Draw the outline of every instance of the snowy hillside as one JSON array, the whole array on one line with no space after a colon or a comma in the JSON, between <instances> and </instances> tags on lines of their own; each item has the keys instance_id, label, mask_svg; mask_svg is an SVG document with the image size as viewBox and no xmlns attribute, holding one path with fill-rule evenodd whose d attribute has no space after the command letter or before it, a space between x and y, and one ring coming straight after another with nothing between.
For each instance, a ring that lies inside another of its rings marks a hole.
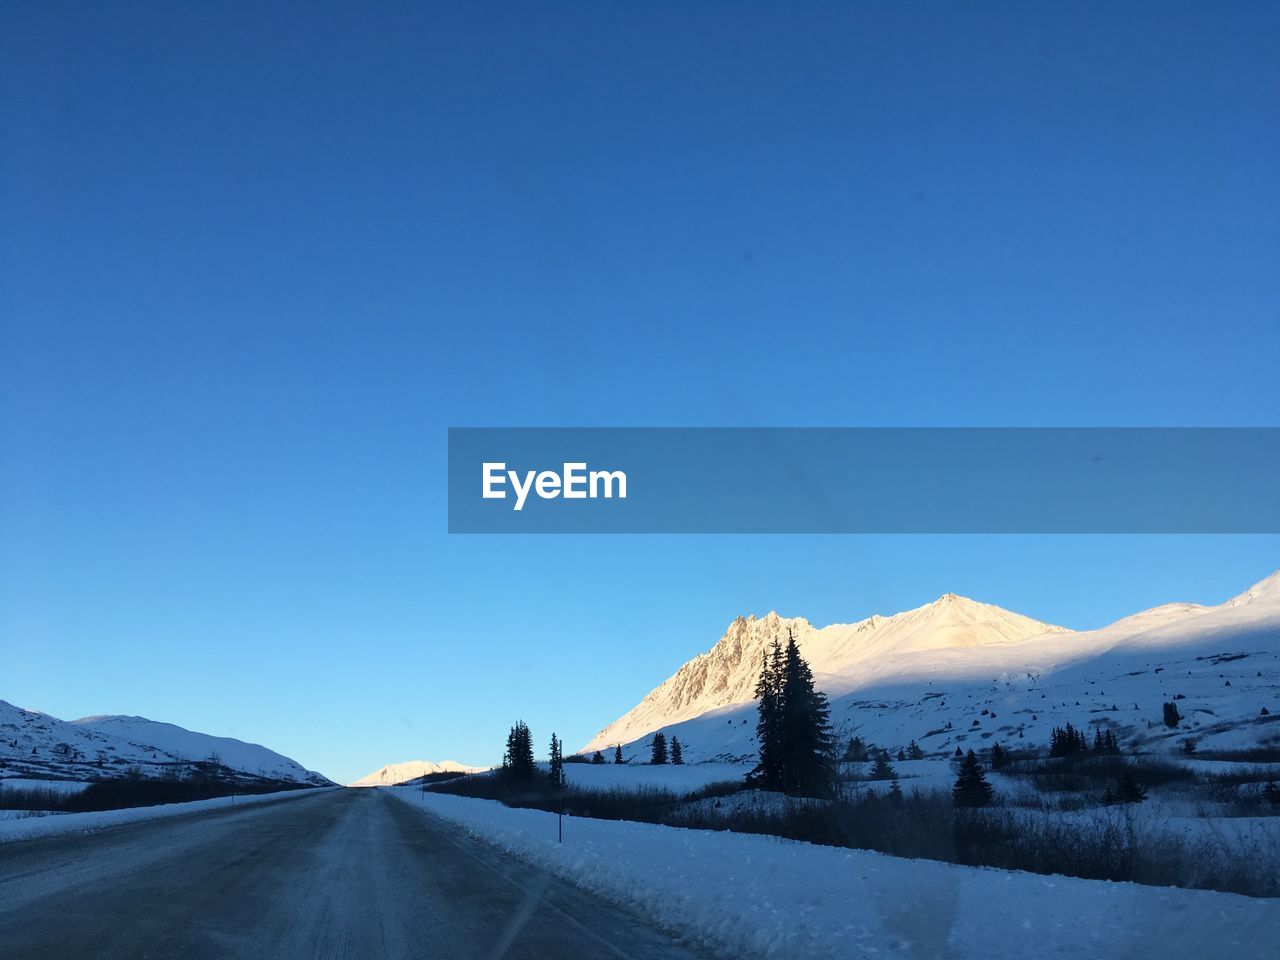
<instances>
[{"instance_id":1,"label":"snowy hillside","mask_svg":"<svg viewBox=\"0 0 1280 960\"><path fill-rule=\"evenodd\" d=\"M439 762L413 760L393 764L389 764L347 785L353 787L365 787L388 786L409 782L425 775L441 773L469 773L478 772L487 768L467 766L450 760Z\"/></svg>"},{"instance_id":2,"label":"snowy hillside","mask_svg":"<svg viewBox=\"0 0 1280 960\"><path fill-rule=\"evenodd\" d=\"M704 715L711 710L752 701L764 651L775 638L784 641L793 632L821 685L829 693L853 687L866 664L886 661L914 653L944 649L977 650L1043 635L1068 631L996 607L949 594L930 604L889 617L876 615L853 624L836 624L816 630L805 618L783 618L773 611L760 620L754 616L737 618L711 650L694 658L620 719L601 730L583 750L589 751L631 741L680 721Z\"/></svg>"},{"instance_id":3,"label":"snowy hillside","mask_svg":"<svg viewBox=\"0 0 1280 960\"><path fill-rule=\"evenodd\" d=\"M130 767L139 767L145 776L163 776L193 761L205 761L216 756L221 764L249 777L324 785L328 779L265 747L231 738L218 737L139 717L99 716L69 722L0 701L0 777L89 780L118 776Z\"/></svg>"},{"instance_id":4,"label":"snowy hillside","mask_svg":"<svg viewBox=\"0 0 1280 960\"><path fill-rule=\"evenodd\" d=\"M844 737L855 732L866 741L896 749L915 739L927 753L940 757L962 746L1046 744L1051 728L1070 722L1089 731L1098 726L1114 729L1125 744L1171 750L1190 737L1203 749L1249 746L1280 739L1280 577L1279 572L1222 605L1168 604L1130 616L1097 631L1070 631L951 594L907 613L816 629L802 618L737 619L713 649L689 662L627 714L602 730L583 750L604 749L620 742L631 757L645 754L639 742L658 729L680 737L687 760L748 760L755 756L753 691L764 646L793 629L822 689L831 697L833 722ZM1184 722L1174 731L1160 723L1163 702L1177 702Z\"/></svg>"}]
</instances>

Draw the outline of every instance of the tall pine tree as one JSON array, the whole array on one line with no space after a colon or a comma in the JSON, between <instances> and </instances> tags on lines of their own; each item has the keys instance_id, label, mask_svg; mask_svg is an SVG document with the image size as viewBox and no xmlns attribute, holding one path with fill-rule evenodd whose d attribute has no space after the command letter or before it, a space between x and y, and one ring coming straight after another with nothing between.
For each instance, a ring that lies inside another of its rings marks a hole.
<instances>
[{"instance_id":1,"label":"tall pine tree","mask_svg":"<svg viewBox=\"0 0 1280 960\"><path fill-rule=\"evenodd\" d=\"M652 742L651 763L654 765L664 765L668 763L668 757L667 744L665 736L661 731L654 734Z\"/></svg>"},{"instance_id":2,"label":"tall pine tree","mask_svg":"<svg viewBox=\"0 0 1280 960\"><path fill-rule=\"evenodd\" d=\"M993 744L990 750L990 764L993 770L998 770L1003 768L1008 760L1007 752L998 742Z\"/></svg>"},{"instance_id":3,"label":"tall pine tree","mask_svg":"<svg viewBox=\"0 0 1280 960\"><path fill-rule=\"evenodd\" d=\"M760 759L756 767L748 777L769 789L784 789L781 717L782 676L783 658L780 642L775 638L770 649L765 652L762 658L761 672L755 692L758 703L757 739Z\"/></svg>"},{"instance_id":4,"label":"tall pine tree","mask_svg":"<svg viewBox=\"0 0 1280 960\"><path fill-rule=\"evenodd\" d=\"M550 758L549 773L552 783L557 787L563 787L565 783L565 777L562 753L562 745L555 733L553 733L550 744Z\"/></svg>"},{"instance_id":5,"label":"tall pine tree","mask_svg":"<svg viewBox=\"0 0 1280 960\"><path fill-rule=\"evenodd\" d=\"M846 762L865 762L868 758L868 752L866 747L860 737L855 735L851 737L842 757L842 760Z\"/></svg>"},{"instance_id":6,"label":"tall pine tree","mask_svg":"<svg viewBox=\"0 0 1280 960\"><path fill-rule=\"evenodd\" d=\"M671 740L670 751L670 755L671 763L675 765L683 765L682 745L678 739L673 736Z\"/></svg>"},{"instance_id":7,"label":"tall pine tree","mask_svg":"<svg viewBox=\"0 0 1280 960\"><path fill-rule=\"evenodd\" d=\"M507 775L514 779L527 780L532 778L534 771L532 736L528 727L523 721L518 721L510 730L507 740L507 745L503 761L503 768Z\"/></svg>"},{"instance_id":8,"label":"tall pine tree","mask_svg":"<svg viewBox=\"0 0 1280 960\"><path fill-rule=\"evenodd\" d=\"M990 805L993 798L993 791L973 750L969 750L960 764L959 774L953 789L953 804L958 807L977 807Z\"/></svg>"},{"instance_id":9,"label":"tall pine tree","mask_svg":"<svg viewBox=\"0 0 1280 960\"><path fill-rule=\"evenodd\" d=\"M783 776L784 786L789 792L815 796L828 794L835 783L834 742L827 697L815 689L811 669L800 653L793 632L789 634L782 667L780 726L782 738Z\"/></svg>"},{"instance_id":10,"label":"tall pine tree","mask_svg":"<svg viewBox=\"0 0 1280 960\"><path fill-rule=\"evenodd\" d=\"M815 689L812 673L791 633L784 651L777 639L764 656L756 693L759 713L757 727L760 761L747 779L767 788L805 795L827 795L835 783L835 741L830 724L829 709L825 695Z\"/></svg>"},{"instance_id":11,"label":"tall pine tree","mask_svg":"<svg viewBox=\"0 0 1280 960\"><path fill-rule=\"evenodd\" d=\"M878 754L869 777L876 781L891 780L896 780L897 774L890 762L887 750L881 749Z\"/></svg>"},{"instance_id":12,"label":"tall pine tree","mask_svg":"<svg viewBox=\"0 0 1280 960\"><path fill-rule=\"evenodd\" d=\"M620 744L615 745L614 758L614 764L620 765L624 763L623 755Z\"/></svg>"}]
</instances>

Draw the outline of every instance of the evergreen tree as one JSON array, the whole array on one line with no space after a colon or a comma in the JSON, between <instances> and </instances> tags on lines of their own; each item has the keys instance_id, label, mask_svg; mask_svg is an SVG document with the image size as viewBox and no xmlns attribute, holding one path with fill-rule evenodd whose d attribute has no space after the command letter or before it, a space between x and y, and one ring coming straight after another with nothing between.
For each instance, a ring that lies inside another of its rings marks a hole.
<instances>
[{"instance_id":1,"label":"evergreen tree","mask_svg":"<svg viewBox=\"0 0 1280 960\"><path fill-rule=\"evenodd\" d=\"M865 762L869 757L867 748L859 736L854 735L850 740L841 759L846 762Z\"/></svg>"},{"instance_id":2,"label":"evergreen tree","mask_svg":"<svg viewBox=\"0 0 1280 960\"><path fill-rule=\"evenodd\" d=\"M873 780L881 781L886 780L896 780L897 775L889 760L889 755L887 751L881 750L878 754L869 777Z\"/></svg>"},{"instance_id":3,"label":"evergreen tree","mask_svg":"<svg viewBox=\"0 0 1280 960\"><path fill-rule=\"evenodd\" d=\"M1088 744L1083 732L1075 728L1068 722L1064 728L1053 728L1051 732L1051 756L1056 757L1068 756L1088 750Z\"/></svg>"},{"instance_id":4,"label":"evergreen tree","mask_svg":"<svg viewBox=\"0 0 1280 960\"><path fill-rule=\"evenodd\" d=\"M1102 731L1100 728L1095 731L1095 736L1093 746L1093 751L1098 754L1105 752L1105 745Z\"/></svg>"},{"instance_id":5,"label":"evergreen tree","mask_svg":"<svg viewBox=\"0 0 1280 960\"><path fill-rule=\"evenodd\" d=\"M897 804L901 803L903 799L903 794L898 780L895 778L892 782L890 789L888 793L888 798L892 803Z\"/></svg>"},{"instance_id":6,"label":"evergreen tree","mask_svg":"<svg viewBox=\"0 0 1280 960\"><path fill-rule=\"evenodd\" d=\"M998 770L1003 768L1008 761L1007 751L997 742L991 747L990 754L990 765L993 770Z\"/></svg>"},{"instance_id":7,"label":"evergreen tree","mask_svg":"<svg viewBox=\"0 0 1280 960\"><path fill-rule=\"evenodd\" d=\"M781 720L784 783L787 791L804 795L823 795L830 791L835 781L834 738L830 724L830 714L826 696L815 689L811 669L800 653L793 633L789 635L783 659L781 694Z\"/></svg>"},{"instance_id":8,"label":"evergreen tree","mask_svg":"<svg viewBox=\"0 0 1280 960\"><path fill-rule=\"evenodd\" d=\"M620 744L615 746L614 757L614 764L619 765L625 763L623 755Z\"/></svg>"},{"instance_id":9,"label":"evergreen tree","mask_svg":"<svg viewBox=\"0 0 1280 960\"><path fill-rule=\"evenodd\" d=\"M962 758L964 754L962 748L959 746L957 746L953 756L957 758Z\"/></svg>"},{"instance_id":10,"label":"evergreen tree","mask_svg":"<svg viewBox=\"0 0 1280 960\"><path fill-rule=\"evenodd\" d=\"M958 777L953 788L953 804L958 807L978 807L990 805L993 799L993 791L973 750L969 750L961 763Z\"/></svg>"},{"instance_id":11,"label":"evergreen tree","mask_svg":"<svg viewBox=\"0 0 1280 960\"><path fill-rule=\"evenodd\" d=\"M596 750L592 755L591 762L594 765L602 765L606 762L603 754L600 750Z\"/></svg>"},{"instance_id":12,"label":"evergreen tree","mask_svg":"<svg viewBox=\"0 0 1280 960\"><path fill-rule=\"evenodd\" d=\"M1117 782L1114 789L1108 788L1103 797L1103 803L1108 805L1144 802L1147 798L1147 789L1137 782L1130 773L1126 771Z\"/></svg>"},{"instance_id":13,"label":"evergreen tree","mask_svg":"<svg viewBox=\"0 0 1280 960\"><path fill-rule=\"evenodd\" d=\"M777 639L763 658L760 677L756 689L759 713L757 727L760 761L747 779L768 788L809 795L822 795L830 792L835 780L835 748L826 696L815 689L811 670L799 652L794 635L790 635L784 652Z\"/></svg>"},{"instance_id":14,"label":"evergreen tree","mask_svg":"<svg viewBox=\"0 0 1280 960\"><path fill-rule=\"evenodd\" d=\"M900 748L897 754L897 759L899 762L903 762L907 759L906 754L904 749Z\"/></svg>"},{"instance_id":15,"label":"evergreen tree","mask_svg":"<svg viewBox=\"0 0 1280 960\"><path fill-rule=\"evenodd\" d=\"M782 692L783 658L779 641L775 638L771 648L763 654L760 675L754 692L758 703L758 717L756 731L760 759L758 765L747 777L768 789L781 789L785 786L783 771L784 764L782 718Z\"/></svg>"},{"instance_id":16,"label":"evergreen tree","mask_svg":"<svg viewBox=\"0 0 1280 960\"><path fill-rule=\"evenodd\" d=\"M550 744L549 752L550 754L549 775L552 782L556 787L563 787L566 782L562 752L562 745L557 736L553 733Z\"/></svg>"},{"instance_id":17,"label":"evergreen tree","mask_svg":"<svg viewBox=\"0 0 1280 960\"><path fill-rule=\"evenodd\" d=\"M534 763L532 737L528 726L522 721L518 721L510 730L507 740L507 745L503 761L503 768L507 775L517 780L527 780L532 778L534 771Z\"/></svg>"},{"instance_id":18,"label":"evergreen tree","mask_svg":"<svg viewBox=\"0 0 1280 960\"><path fill-rule=\"evenodd\" d=\"M673 736L671 740L671 763L675 765L683 765L682 750L682 746L678 738Z\"/></svg>"},{"instance_id":19,"label":"evergreen tree","mask_svg":"<svg viewBox=\"0 0 1280 960\"><path fill-rule=\"evenodd\" d=\"M651 749L651 764L656 765L664 765L668 763L668 757L667 744L665 736L662 732L656 732L653 738Z\"/></svg>"},{"instance_id":20,"label":"evergreen tree","mask_svg":"<svg viewBox=\"0 0 1280 960\"><path fill-rule=\"evenodd\" d=\"M1177 728L1182 719L1176 703L1170 702L1163 703L1163 721L1168 728Z\"/></svg>"},{"instance_id":21,"label":"evergreen tree","mask_svg":"<svg viewBox=\"0 0 1280 960\"><path fill-rule=\"evenodd\" d=\"M925 757L925 753L915 740L912 740L907 748L908 759L913 760L923 760Z\"/></svg>"}]
</instances>

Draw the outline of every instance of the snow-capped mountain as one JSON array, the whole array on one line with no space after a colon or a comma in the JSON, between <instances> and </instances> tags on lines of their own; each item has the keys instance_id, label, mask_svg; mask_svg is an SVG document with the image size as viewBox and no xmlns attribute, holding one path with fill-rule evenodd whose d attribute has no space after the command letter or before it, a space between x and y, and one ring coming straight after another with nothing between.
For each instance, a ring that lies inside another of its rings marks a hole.
<instances>
[{"instance_id":1,"label":"snow-capped mountain","mask_svg":"<svg viewBox=\"0 0 1280 960\"><path fill-rule=\"evenodd\" d=\"M831 698L833 724L843 736L855 732L865 740L897 749L914 740L933 755L999 742L1046 742L1053 725L1108 726L1129 742L1168 743L1195 738L1206 748L1256 743L1280 738L1280 609L1279 572L1219 606L1169 603L1131 616L1096 631L1071 631L952 594L905 613L816 629L804 618L738 618L713 648L690 661L622 717L599 732L583 751L633 744L659 729L680 738L688 760L749 759L755 755L753 692L766 646L792 631L820 686ZM1163 702L1179 702L1185 724L1173 731L1160 724Z\"/></svg>"},{"instance_id":2,"label":"snow-capped mountain","mask_svg":"<svg viewBox=\"0 0 1280 960\"><path fill-rule=\"evenodd\" d=\"M331 781L288 758L257 744L190 731L176 725L127 716L96 716L68 722L0 700L0 776L11 777L93 780L119 775L132 766L148 776L163 776L188 763L216 758L220 763L246 777L323 785Z\"/></svg>"},{"instance_id":3,"label":"snow-capped mountain","mask_svg":"<svg viewBox=\"0 0 1280 960\"><path fill-rule=\"evenodd\" d=\"M784 618L773 612L758 620L755 616L736 618L713 648L688 662L623 717L601 730L583 750L589 751L631 741L665 726L702 715L718 708L752 701L765 651L775 638L784 642L793 633L822 688L830 694L852 688L868 663L888 661L914 653L947 649L970 650L1008 643L1050 633L1067 633L1064 629L949 593L933 603L889 617L877 615L853 624L835 624L817 630L806 618Z\"/></svg>"},{"instance_id":4,"label":"snow-capped mountain","mask_svg":"<svg viewBox=\"0 0 1280 960\"><path fill-rule=\"evenodd\" d=\"M438 762L414 760L398 763L388 764L348 785L354 787L387 786L405 783L429 774L446 773L472 773L481 771L486 768L468 766L449 760Z\"/></svg>"}]
</instances>

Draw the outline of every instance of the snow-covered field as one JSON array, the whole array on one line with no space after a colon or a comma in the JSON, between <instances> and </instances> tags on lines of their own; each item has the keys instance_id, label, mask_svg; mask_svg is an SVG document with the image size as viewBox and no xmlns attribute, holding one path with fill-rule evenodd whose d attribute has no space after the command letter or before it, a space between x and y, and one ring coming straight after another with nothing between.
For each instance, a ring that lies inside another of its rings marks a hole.
<instances>
[{"instance_id":1,"label":"snow-covered field","mask_svg":"<svg viewBox=\"0 0 1280 960\"><path fill-rule=\"evenodd\" d=\"M715 763L674 765L606 764L601 765L571 763L564 766L567 781L572 785L584 789L607 790L613 789L638 790L649 788L663 788L677 793L694 791L714 783L729 781L741 782L751 766L731 763Z\"/></svg>"},{"instance_id":2,"label":"snow-covered field","mask_svg":"<svg viewBox=\"0 0 1280 960\"><path fill-rule=\"evenodd\" d=\"M942 957L1007 960L1071 958L1122 958L1272 960L1280 930L1280 900L1257 900L1229 894L1083 880L959 866L733 833L679 829L638 823L565 818L563 845L557 842L557 817L539 811L507 808L496 802L392 788L393 796L457 823L481 838L616 901L633 904L664 925L737 958Z\"/></svg>"},{"instance_id":3,"label":"snow-covered field","mask_svg":"<svg viewBox=\"0 0 1280 960\"><path fill-rule=\"evenodd\" d=\"M14 841L35 839L58 835L87 833L113 826L235 806L246 806L272 802L312 795L313 789L297 789L264 794L221 797L197 801L104 811L68 813L0 818L0 844ZM11 814L22 814L24 811L7 811ZM320 789L340 789L333 787Z\"/></svg>"}]
</instances>

